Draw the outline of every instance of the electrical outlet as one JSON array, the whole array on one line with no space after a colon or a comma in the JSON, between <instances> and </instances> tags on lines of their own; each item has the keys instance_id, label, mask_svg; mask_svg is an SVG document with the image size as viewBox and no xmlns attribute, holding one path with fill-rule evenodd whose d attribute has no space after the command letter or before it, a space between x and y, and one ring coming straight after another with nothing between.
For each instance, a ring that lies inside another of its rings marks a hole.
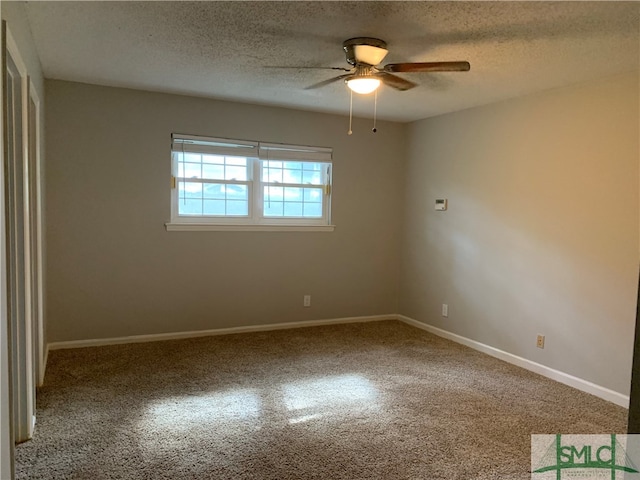
<instances>
[{"instance_id":1,"label":"electrical outlet","mask_svg":"<svg viewBox=\"0 0 640 480\"><path fill-rule=\"evenodd\" d=\"M537 335L537 342L536 344L537 348L544 349L545 337L544 335Z\"/></svg>"},{"instance_id":2,"label":"electrical outlet","mask_svg":"<svg viewBox=\"0 0 640 480\"><path fill-rule=\"evenodd\" d=\"M303 306L306 307L310 307L311 305L311 295L304 295L303 302Z\"/></svg>"},{"instance_id":3,"label":"electrical outlet","mask_svg":"<svg viewBox=\"0 0 640 480\"><path fill-rule=\"evenodd\" d=\"M448 304L442 304L442 316L444 317L448 317Z\"/></svg>"}]
</instances>

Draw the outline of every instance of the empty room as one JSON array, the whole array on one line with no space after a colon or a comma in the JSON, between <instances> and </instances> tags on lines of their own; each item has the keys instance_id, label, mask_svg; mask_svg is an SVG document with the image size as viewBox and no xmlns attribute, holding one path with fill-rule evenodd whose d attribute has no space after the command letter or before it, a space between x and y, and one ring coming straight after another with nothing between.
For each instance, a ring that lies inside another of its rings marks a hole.
<instances>
[{"instance_id":1,"label":"empty room","mask_svg":"<svg viewBox=\"0 0 640 480\"><path fill-rule=\"evenodd\" d=\"M640 433L640 347L635 347L640 243L640 4L635 2L119 1L2 1L2 174L0 198L0 479L425 479L487 480L491 479L640 478L640 456L633 456L630 433Z\"/></svg>"}]
</instances>

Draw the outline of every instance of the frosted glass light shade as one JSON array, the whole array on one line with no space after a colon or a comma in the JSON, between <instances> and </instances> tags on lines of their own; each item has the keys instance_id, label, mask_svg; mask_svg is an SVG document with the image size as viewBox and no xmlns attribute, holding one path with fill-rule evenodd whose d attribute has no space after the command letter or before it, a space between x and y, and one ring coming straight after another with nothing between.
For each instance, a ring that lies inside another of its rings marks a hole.
<instances>
[{"instance_id":1,"label":"frosted glass light shade","mask_svg":"<svg viewBox=\"0 0 640 480\"><path fill-rule=\"evenodd\" d=\"M380 64L387 54L389 50L382 48L369 45L354 45L354 55L356 59L356 62L363 63L370 65L376 65Z\"/></svg>"},{"instance_id":2,"label":"frosted glass light shade","mask_svg":"<svg viewBox=\"0 0 640 480\"><path fill-rule=\"evenodd\" d=\"M363 94L367 94L372 92L376 90L380 85L380 80L376 78L368 77L360 77L347 80L347 85L350 89L356 93Z\"/></svg>"}]
</instances>

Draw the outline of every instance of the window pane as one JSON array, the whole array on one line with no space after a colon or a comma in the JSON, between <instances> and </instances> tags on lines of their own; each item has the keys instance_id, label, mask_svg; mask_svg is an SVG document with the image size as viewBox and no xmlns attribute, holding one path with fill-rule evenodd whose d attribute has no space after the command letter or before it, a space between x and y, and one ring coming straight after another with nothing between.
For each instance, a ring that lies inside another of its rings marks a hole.
<instances>
[{"instance_id":1,"label":"window pane","mask_svg":"<svg viewBox=\"0 0 640 480\"><path fill-rule=\"evenodd\" d=\"M286 187L284 193L285 201L302 201L302 190L304 189L293 187Z\"/></svg>"},{"instance_id":2,"label":"window pane","mask_svg":"<svg viewBox=\"0 0 640 480\"><path fill-rule=\"evenodd\" d=\"M210 183L202 184L203 192L203 197L206 199L219 199L248 200L248 189L247 185Z\"/></svg>"},{"instance_id":3,"label":"window pane","mask_svg":"<svg viewBox=\"0 0 640 480\"><path fill-rule=\"evenodd\" d=\"M248 202L244 201L228 200L227 203L227 209L226 211L227 215L239 215L244 216L248 215Z\"/></svg>"},{"instance_id":4,"label":"window pane","mask_svg":"<svg viewBox=\"0 0 640 480\"><path fill-rule=\"evenodd\" d=\"M202 215L202 200L194 200L190 199L184 200L180 199L178 205L179 215Z\"/></svg>"},{"instance_id":5,"label":"window pane","mask_svg":"<svg viewBox=\"0 0 640 480\"><path fill-rule=\"evenodd\" d=\"M246 167L238 166L226 166L225 178L226 180L247 181L247 171Z\"/></svg>"},{"instance_id":6,"label":"window pane","mask_svg":"<svg viewBox=\"0 0 640 480\"><path fill-rule=\"evenodd\" d=\"M234 200L248 200L248 189L246 185L227 184L225 189L226 191L226 198Z\"/></svg>"},{"instance_id":7,"label":"window pane","mask_svg":"<svg viewBox=\"0 0 640 480\"><path fill-rule=\"evenodd\" d=\"M329 164L317 162L262 161L262 181L266 183L312 184L313 185L324 185L324 170Z\"/></svg>"},{"instance_id":8,"label":"window pane","mask_svg":"<svg viewBox=\"0 0 640 480\"><path fill-rule=\"evenodd\" d=\"M262 175L262 180L267 183L282 183L283 179L282 173L282 169L272 168L263 168ZM269 162L272 163L274 162Z\"/></svg>"},{"instance_id":9,"label":"window pane","mask_svg":"<svg viewBox=\"0 0 640 480\"><path fill-rule=\"evenodd\" d=\"M264 188L264 196L265 204L270 201L283 201L283 187L278 187L268 186Z\"/></svg>"},{"instance_id":10,"label":"window pane","mask_svg":"<svg viewBox=\"0 0 640 480\"><path fill-rule=\"evenodd\" d=\"M265 201L264 206L264 216L283 216L283 202L277 202L273 201L269 203Z\"/></svg>"},{"instance_id":11,"label":"window pane","mask_svg":"<svg viewBox=\"0 0 640 480\"><path fill-rule=\"evenodd\" d=\"M201 164L188 163L184 163L184 177L187 178L201 178Z\"/></svg>"},{"instance_id":12,"label":"window pane","mask_svg":"<svg viewBox=\"0 0 640 480\"><path fill-rule=\"evenodd\" d=\"M303 199L305 203L308 202L321 202L322 200L322 189L318 188L304 188L304 197Z\"/></svg>"},{"instance_id":13,"label":"window pane","mask_svg":"<svg viewBox=\"0 0 640 480\"><path fill-rule=\"evenodd\" d=\"M266 186L263 191L264 199L264 215L271 217L291 217L322 218L322 209L323 195L322 188L279 187L271 186Z\"/></svg>"},{"instance_id":14,"label":"window pane","mask_svg":"<svg viewBox=\"0 0 640 480\"><path fill-rule=\"evenodd\" d=\"M195 182L190 182L178 181L179 189L179 198L202 198L202 184Z\"/></svg>"},{"instance_id":15,"label":"window pane","mask_svg":"<svg viewBox=\"0 0 640 480\"><path fill-rule=\"evenodd\" d=\"M299 184L302 183L302 170L285 169L287 170L283 170L283 179L284 183L295 183Z\"/></svg>"},{"instance_id":16,"label":"window pane","mask_svg":"<svg viewBox=\"0 0 640 480\"><path fill-rule=\"evenodd\" d=\"M200 178L214 180L227 180L248 181L248 163L246 157L227 157L216 155L188 155L189 161L182 161L182 154L178 154L178 176L185 178Z\"/></svg>"},{"instance_id":17,"label":"window pane","mask_svg":"<svg viewBox=\"0 0 640 480\"><path fill-rule=\"evenodd\" d=\"M300 202L284 202L284 216L291 217L302 217L303 208L303 204Z\"/></svg>"},{"instance_id":18,"label":"window pane","mask_svg":"<svg viewBox=\"0 0 640 480\"><path fill-rule=\"evenodd\" d=\"M208 179L223 180L224 178L224 166L215 164L203 164L202 169L202 178Z\"/></svg>"},{"instance_id":19,"label":"window pane","mask_svg":"<svg viewBox=\"0 0 640 480\"><path fill-rule=\"evenodd\" d=\"M310 171L304 170L302 174L302 183L307 184L319 185L323 184L322 179L321 171Z\"/></svg>"},{"instance_id":20,"label":"window pane","mask_svg":"<svg viewBox=\"0 0 640 480\"><path fill-rule=\"evenodd\" d=\"M225 157L216 155L203 155L202 157L202 161L203 163L224 164L225 162Z\"/></svg>"},{"instance_id":21,"label":"window pane","mask_svg":"<svg viewBox=\"0 0 640 480\"><path fill-rule=\"evenodd\" d=\"M212 183L211 184L203 184L203 195L205 199L225 199L225 185Z\"/></svg>"},{"instance_id":22,"label":"window pane","mask_svg":"<svg viewBox=\"0 0 640 480\"><path fill-rule=\"evenodd\" d=\"M204 215L225 215L225 200L204 200Z\"/></svg>"},{"instance_id":23,"label":"window pane","mask_svg":"<svg viewBox=\"0 0 640 480\"><path fill-rule=\"evenodd\" d=\"M322 217L322 203L304 203L303 210L303 216L307 218L315 217L317 218Z\"/></svg>"}]
</instances>

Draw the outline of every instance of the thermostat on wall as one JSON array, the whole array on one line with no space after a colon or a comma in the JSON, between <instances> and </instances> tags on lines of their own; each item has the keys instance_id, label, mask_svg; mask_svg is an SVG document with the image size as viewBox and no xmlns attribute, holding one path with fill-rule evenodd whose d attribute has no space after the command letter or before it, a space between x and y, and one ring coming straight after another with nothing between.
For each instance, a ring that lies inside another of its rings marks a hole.
<instances>
[{"instance_id":1,"label":"thermostat on wall","mask_svg":"<svg viewBox=\"0 0 640 480\"><path fill-rule=\"evenodd\" d=\"M447 199L436 199L435 204L435 210L438 211L443 211L447 210Z\"/></svg>"}]
</instances>

